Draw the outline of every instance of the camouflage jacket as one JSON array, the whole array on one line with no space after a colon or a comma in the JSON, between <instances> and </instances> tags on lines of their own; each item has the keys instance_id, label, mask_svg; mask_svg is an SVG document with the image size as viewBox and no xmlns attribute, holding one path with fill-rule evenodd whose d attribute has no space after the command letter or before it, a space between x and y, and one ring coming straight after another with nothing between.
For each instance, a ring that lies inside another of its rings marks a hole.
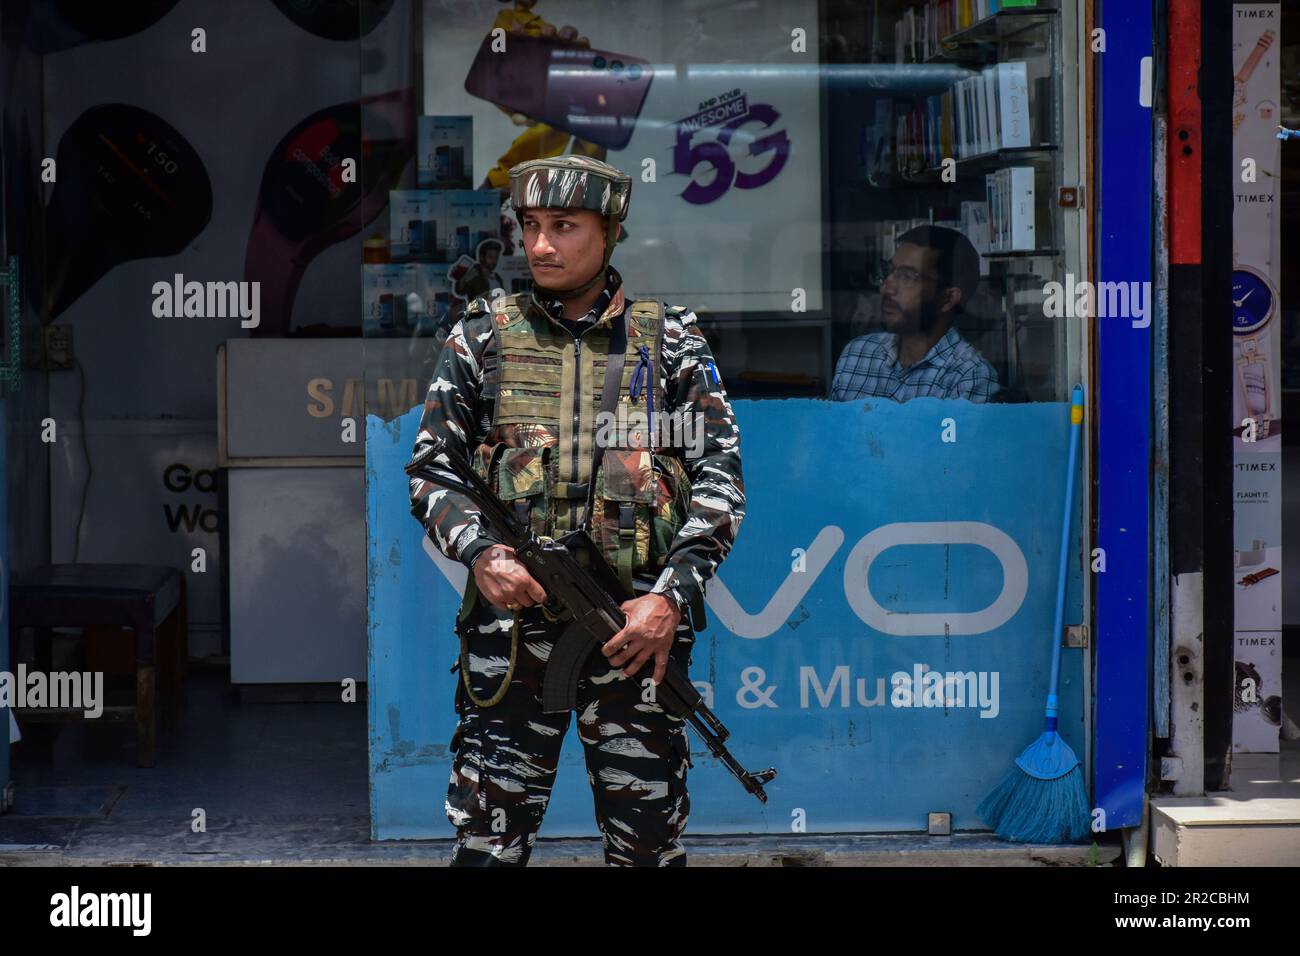
<instances>
[{"instance_id":1,"label":"camouflage jacket","mask_svg":"<svg viewBox=\"0 0 1300 956\"><path fill-rule=\"evenodd\" d=\"M693 487L685 522L669 548L664 569L650 590L671 595L683 608L703 598L705 584L731 549L744 515L744 491L738 426L705 337L698 328L696 314L684 307L665 307L662 354L655 365L666 399L666 408L655 410L703 422L701 454L681 459ZM453 328L436 361L414 449L417 454L439 436L467 459L485 441L516 447L555 443L557 435L525 433L526 429L550 430L541 425L492 425L493 401L485 398L485 369L495 369L494 313L486 299L478 298L467 307L466 314ZM443 554L468 566L496 540L480 527L477 508L463 495L414 477L410 482L411 510ZM597 322L607 325L632 304L624 296L621 279L611 267L616 289L611 297L602 296L596 307L609 302L600 317L588 313L583 328ZM548 313L555 322L555 303L546 303Z\"/></svg>"}]
</instances>

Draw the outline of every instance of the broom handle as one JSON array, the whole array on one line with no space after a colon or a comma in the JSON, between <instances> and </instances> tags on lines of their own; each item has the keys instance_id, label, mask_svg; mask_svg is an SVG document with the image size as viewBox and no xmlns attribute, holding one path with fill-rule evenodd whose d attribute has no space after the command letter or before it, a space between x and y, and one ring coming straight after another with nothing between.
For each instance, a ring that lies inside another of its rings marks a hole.
<instances>
[{"instance_id":1,"label":"broom handle","mask_svg":"<svg viewBox=\"0 0 1300 956\"><path fill-rule=\"evenodd\" d=\"M1076 384L1072 393L1070 434L1065 497L1061 530L1052 639L1053 648L1050 679L1046 710L1046 732L1055 734L1058 718L1058 692L1064 609L1068 570L1068 554L1071 537L1074 490L1077 461L1084 407L1084 392L1082 384Z\"/></svg>"}]
</instances>

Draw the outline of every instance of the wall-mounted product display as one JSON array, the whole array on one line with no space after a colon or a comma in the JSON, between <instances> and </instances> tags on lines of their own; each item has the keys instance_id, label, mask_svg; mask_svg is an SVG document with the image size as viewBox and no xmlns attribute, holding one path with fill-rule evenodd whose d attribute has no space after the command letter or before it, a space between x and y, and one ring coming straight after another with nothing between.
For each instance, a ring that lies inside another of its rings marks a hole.
<instances>
[{"instance_id":1,"label":"wall-mounted product display","mask_svg":"<svg viewBox=\"0 0 1300 956\"><path fill-rule=\"evenodd\" d=\"M420 188L445 188L468 189L472 187L473 155L472 116L421 116L418 121L417 184Z\"/></svg>"},{"instance_id":2,"label":"wall-mounted product display","mask_svg":"<svg viewBox=\"0 0 1300 956\"><path fill-rule=\"evenodd\" d=\"M1282 60L1275 4L1236 4L1232 41L1234 61L1233 150L1235 168L1241 169L1247 158L1258 158L1260 174L1234 185L1232 303L1232 346L1234 481L1234 600L1236 695L1234 701L1233 750L1277 753L1281 723L1283 595L1282 532L1282 328L1279 290L1282 283L1282 179L1266 171L1289 145L1277 140Z\"/></svg>"}]
</instances>

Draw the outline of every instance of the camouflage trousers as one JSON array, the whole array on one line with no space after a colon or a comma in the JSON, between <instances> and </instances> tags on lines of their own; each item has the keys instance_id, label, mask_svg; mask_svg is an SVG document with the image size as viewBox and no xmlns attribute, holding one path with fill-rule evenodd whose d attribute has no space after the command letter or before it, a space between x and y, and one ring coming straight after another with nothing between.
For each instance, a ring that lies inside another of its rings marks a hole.
<instances>
[{"instance_id":1,"label":"camouflage trousers","mask_svg":"<svg viewBox=\"0 0 1300 956\"><path fill-rule=\"evenodd\" d=\"M457 684L456 705L459 721L452 743L453 763L445 810L458 835L451 863L455 866L526 865L550 797L571 713L543 714L540 693L548 655L561 630L534 607L520 610L516 665L510 685L501 701L487 708L476 705L465 691L463 675ZM685 721L665 712L638 682L615 669L597 649L585 664L577 687L577 723L607 865L685 866L686 856L680 840L691 807L685 778L690 759ZM510 613L481 605L461 627L469 635L468 676L476 697L487 701L498 691L509 663L513 620ZM670 657L687 670L695 637L687 620L680 622Z\"/></svg>"}]
</instances>

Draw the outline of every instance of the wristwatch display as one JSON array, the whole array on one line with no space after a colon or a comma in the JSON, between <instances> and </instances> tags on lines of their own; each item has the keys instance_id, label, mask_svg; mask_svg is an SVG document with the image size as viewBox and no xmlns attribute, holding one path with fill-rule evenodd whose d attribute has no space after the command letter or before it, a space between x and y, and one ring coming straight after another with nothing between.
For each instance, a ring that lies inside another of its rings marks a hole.
<instances>
[{"instance_id":1,"label":"wristwatch display","mask_svg":"<svg viewBox=\"0 0 1300 956\"><path fill-rule=\"evenodd\" d=\"M49 318L55 318L113 267L128 260L170 256L181 252L210 221L213 197L208 175L196 151L176 129L152 112L125 104L108 104L90 108L77 117L60 139L56 156L57 180L47 208L47 305Z\"/></svg>"},{"instance_id":2,"label":"wristwatch display","mask_svg":"<svg viewBox=\"0 0 1300 956\"><path fill-rule=\"evenodd\" d=\"M1234 335L1252 334L1263 328L1273 316L1276 304L1276 297L1268 280L1256 270L1247 267L1237 266L1232 275L1232 292L1233 308L1232 319Z\"/></svg>"},{"instance_id":3,"label":"wristwatch display","mask_svg":"<svg viewBox=\"0 0 1300 956\"><path fill-rule=\"evenodd\" d=\"M387 206L390 191L415 150L414 89L407 89L327 107L300 121L273 149L264 169L259 196L259 205L248 244L245 268L245 280L260 282L261 322L251 333L256 337L288 336L294 299L306 267L325 249L357 233ZM355 176L345 176L345 160L355 161Z\"/></svg>"}]
</instances>

